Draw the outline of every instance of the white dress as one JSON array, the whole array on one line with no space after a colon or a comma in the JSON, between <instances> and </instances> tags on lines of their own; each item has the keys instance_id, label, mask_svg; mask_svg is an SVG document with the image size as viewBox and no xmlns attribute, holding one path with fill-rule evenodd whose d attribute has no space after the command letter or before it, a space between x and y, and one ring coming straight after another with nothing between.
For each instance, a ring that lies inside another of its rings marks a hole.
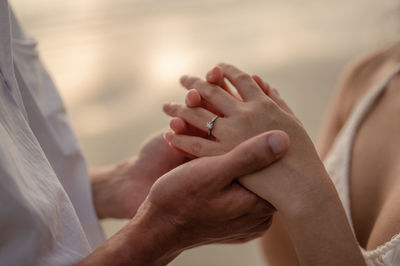
<instances>
[{"instance_id":1,"label":"white dress","mask_svg":"<svg viewBox=\"0 0 400 266\"><path fill-rule=\"evenodd\" d=\"M329 174L335 185L351 225L353 228L350 209L349 179L351 154L355 135L363 119L373 107L373 105L386 88L391 79L400 72L400 65L379 85L371 90L357 103L342 129L337 136L335 141L324 162ZM367 251L361 247L360 248L365 259L368 265L400 265L400 234L394 236L390 241L380 246L374 250Z\"/></svg>"},{"instance_id":2,"label":"white dress","mask_svg":"<svg viewBox=\"0 0 400 266\"><path fill-rule=\"evenodd\" d=\"M0 265L73 265L85 257L104 241L104 235L100 226L94 209L86 164L77 141L69 125L63 104L53 83L41 63L35 49L36 41L25 37L6 0L0 0L0 233Z\"/></svg>"}]
</instances>

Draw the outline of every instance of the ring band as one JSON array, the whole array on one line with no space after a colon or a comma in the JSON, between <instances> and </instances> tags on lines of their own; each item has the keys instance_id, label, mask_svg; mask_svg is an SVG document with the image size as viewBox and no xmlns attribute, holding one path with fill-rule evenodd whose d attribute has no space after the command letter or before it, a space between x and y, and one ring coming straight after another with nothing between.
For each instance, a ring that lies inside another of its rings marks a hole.
<instances>
[{"instance_id":1,"label":"ring band","mask_svg":"<svg viewBox=\"0 0 400 266\"><path fill-rule=\"evenodd\" d=\"M211 136L215 121L220 117L216 115L210 120L210 121L206 123L206 127L208 130L208 136Z\"/></svg>"}]
</instances>

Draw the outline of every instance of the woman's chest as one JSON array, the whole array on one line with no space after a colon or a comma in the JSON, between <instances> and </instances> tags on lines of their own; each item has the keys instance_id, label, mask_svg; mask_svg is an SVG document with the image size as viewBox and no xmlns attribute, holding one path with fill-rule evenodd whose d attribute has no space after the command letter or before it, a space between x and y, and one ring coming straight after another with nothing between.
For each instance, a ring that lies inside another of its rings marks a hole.
<instances>
[{"instance_id":1,"label":"woman's chest","mask_svg":"<svg viewBox=\"0 0 400 266\"><path fill-rule=\"evenodd\" d=\"M371 109L364 119L361 123L354 140L351 158L350 177L350 196L352 220L358 240L361 246L368 249L374 249L379 245L389 241L391 237L400 232L400 88L396 88L389 86L387 90Z\"/></svg>"}]
</instances>

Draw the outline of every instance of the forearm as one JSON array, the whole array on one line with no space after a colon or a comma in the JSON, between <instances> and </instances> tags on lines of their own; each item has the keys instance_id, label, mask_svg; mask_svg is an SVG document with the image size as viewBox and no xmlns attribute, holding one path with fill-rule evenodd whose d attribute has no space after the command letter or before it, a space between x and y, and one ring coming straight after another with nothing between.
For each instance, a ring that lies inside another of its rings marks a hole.
<instances>
[{"instance_id":1,"label":"forearm","mask_svg":"<svg viewBox=\"0 0 400 266\"><path fill-rule=\"evenodd\" d=\"M180 253L180 248L176 240L176 230L172 225L164 222L153 212L148 208L142 206L138 213L129 223L86 258L77 265L80 266L89 266L94 265L99 266L114 265L153 266L166 265Z\"/></svg>"},{"instance_id":2,"label":"forearm","mask_svg":"<svg viewBox=\"0 0 400 266\"><path fill-rule=\"evenodd\" d=\"M280 212L286 224L297 254L299 261L301 265L350 265L354 266L359 265L366 265L347 219L345 212L339 198L333 185L328 182L326 189L322 188L320 192L313 195L309 195L296 204L296 209L288 208Z\"/></svg>"},{"instance_id":3,"label":"forearm","mask_svg":"<svg viewBox=\"0 0 400 266\"><path fill-rule=\"evenodd\" d=\"M265 170L261 175L248 176L239 180L246 187L271 203L278 210L286 224L287 229L293 242L300 265L365 265L359 247L349 224L344 210L335 188L318 157L315 152L303 148L304 154L310 154L300 161L293 150L285 157Z\"/></svg>"},{"instance_id":4,"label":"forearm","mask_svg":"<svg viewBox=\"0 0 400 266\"><path fill-rule=\"evenodd\" d=\"M278 212L274 214L271 226L261 239L260 243L267 261L269 264L267 265L282 266L298 266L300 265L291 239L286 227L287 226Z\"/></svg>"}]
</instances>

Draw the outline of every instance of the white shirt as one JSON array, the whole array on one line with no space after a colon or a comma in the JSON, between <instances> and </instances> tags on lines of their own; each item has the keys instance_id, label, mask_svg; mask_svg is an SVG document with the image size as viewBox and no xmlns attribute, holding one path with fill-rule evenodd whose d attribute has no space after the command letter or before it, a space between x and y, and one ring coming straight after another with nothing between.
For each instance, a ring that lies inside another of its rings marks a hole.
<instances>
[{"instance_id":1,"label":"white shirt","mask_svg":"<svg viewBox=\"0 0 400 266\"><path fill-rule=\"evenodd\" d=\"M6 0L0 0L0 233L0 265L73 265L85 257L105 240L94 209L87 168L78 143L69 125L63 104L53 83L41 63L35 50L36 42L32 39L26 38Z\"/></svg>"}]
</instances>

